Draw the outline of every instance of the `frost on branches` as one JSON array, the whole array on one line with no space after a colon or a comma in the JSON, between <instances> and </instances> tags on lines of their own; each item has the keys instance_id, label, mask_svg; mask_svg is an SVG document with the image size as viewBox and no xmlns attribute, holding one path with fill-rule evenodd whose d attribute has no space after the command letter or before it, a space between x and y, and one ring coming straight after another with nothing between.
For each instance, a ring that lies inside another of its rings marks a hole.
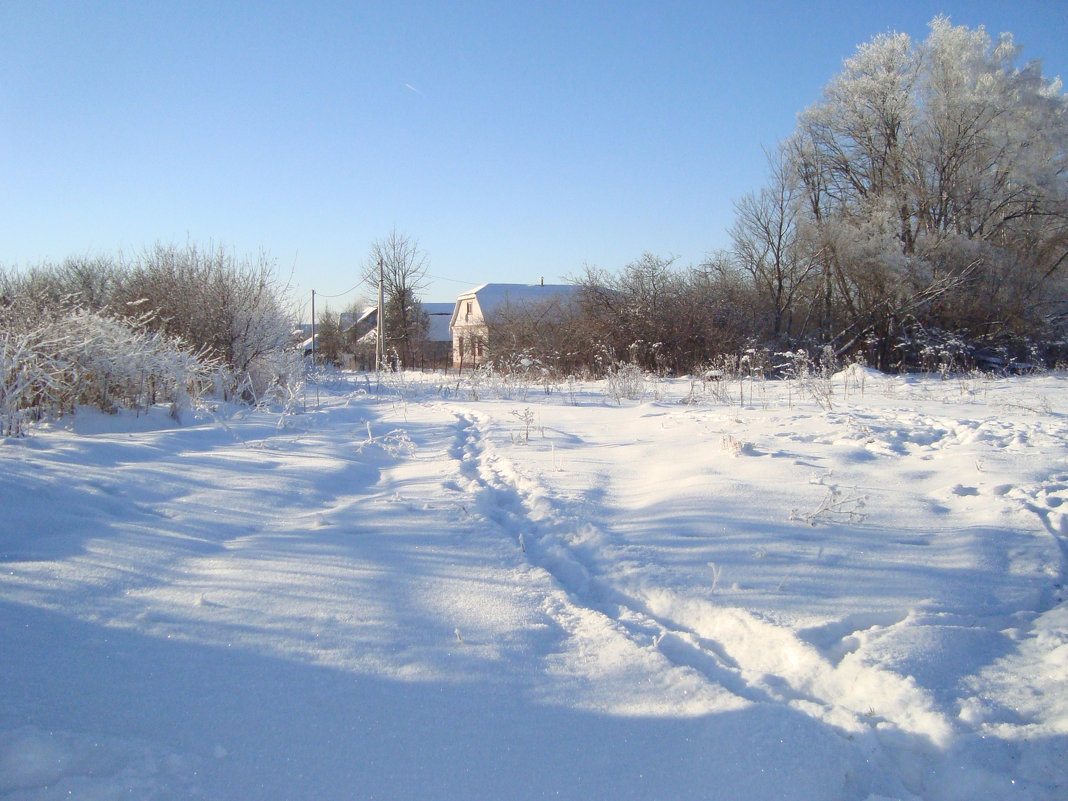
<instances>
[{"instance_id":1,"label":"frost on branches","mask_svg":"<svg viewBox=\"0 0 1068 801\"><path fill-rule=\"evenodd\" d=\"M21 275L0 273L0 436L20 436L30 423L73 413L78 405L92 405L110 413L121 408L142 409L161 403L169 404L176 419L210 393L257 403L279 396L291 397L301 379L300 356L288 348L292 328L268 262L240 263L222 251L157 247L129 264L117 264L107 260L70 260L59 266L44 265Z\"/></svg>"},{"instance_id":2,"label":"frost on branches","mask_svg":"<svg viewBox=\"0 0 1068 801\"><path fill-rule=\"evenodd\" d=\"M882 369L915 364L920 350L931 341L955 335L981 349L1000 342L1055 341L1062 337L1068 312L1068 285L1063 274L1068 252L1068 106L1060 81L1044 78L1038 61L1016 66L1021 51L1008 33L993 41L985 31L952 26L945 17L932 20L928 38L920 44L904 34L883 34L862 45L825 89L821 100L805 111L795 132L773 156L769 187L739 203L733 253L738 274L751 277L757 294L770 310L770 334L834 342L839 353L862 352L869 363Z\"/></svg>"}]
</instances>

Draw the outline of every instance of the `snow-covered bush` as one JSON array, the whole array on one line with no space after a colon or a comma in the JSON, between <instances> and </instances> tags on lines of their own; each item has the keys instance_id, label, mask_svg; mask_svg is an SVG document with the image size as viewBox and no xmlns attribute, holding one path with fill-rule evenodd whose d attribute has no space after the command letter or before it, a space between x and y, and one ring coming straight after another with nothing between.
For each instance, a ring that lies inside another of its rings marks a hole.
<instances>
[{"instance_id":1,"label":"snow-covered bush","mask_svg":"<svg viewBox=\"0 0 1068 801\"><path fill-rule=\"evenodd\" d=\"M640 400L645 396L647 389L646 376L638 365L633 363L618 362L605 369L605 394L619 405L623 399L634 400Z\"/></svg>"},{"instance_id":2,"label":"snow-covered bush","mask_svg":"<svg viewBox=\"0 0 1068 801\"><path fill-rule=\"evenodd\" d=\"M49 343L42 329L20 332L0 329L0 436L21 436L29 423L41 419L44 409L62 409L63 400L54 357L48 355Z\"/></svg>"},{"instance_id":3,"label":"snow-covered bush","mask_svg":"<svg viewBox=\"0 0 1068 801\"><path fill-rule=\"evenodd\" d=\"M294 393L301 386L303 372L298 355L288 352L293 326L287 307L286 286L277 279L274 262L263 252L254 258L240 258L214 245L203 249L191 244L181 247L159 244L132 258L85 257L68 259L58 266L46 263L19 273L0 270L0 319L6 332L27 333L45 320L55 323L76 309L79 313L96 315L95 320L124 321L127 329L146 336L151 331L169 342L182 341L183 352L194 351L200 360L227 367L213 375L218 389L225 397L260 402ZM84 353L97 369L102 365L100 354ZM111 338L114 333L96 334L85 343ZM113 394L110 385L104 396Z\"/></svg>"},{"instance_id":4,"label":"snow-covered bush","mask_svg":"<svg viewBox=\"0 0 1068 801\"><path fill-rule=\"evenodd\" d=\"M45 314L33 325L6 309L0 334L0 435L18 436L24 433L28 423L71 413L80 405L92 405L110 413L122 408L143 409L157 403L171 403L171 412L176 418L197 403L212 386L220 364L206 353L193 351L177 338L149 329L150 317L126 321L74 306L64 305Z\"/></svg>"},{"instance_id":5,"label":"snow-covered bush","mask_svg":"<svg viewBox=\"0 0 1068 801\"><path fill-rule=\"evenodd\" d=\"M535 386L540 386L545 395L551 395L556 387L557 372L553 364L544 362L534 354L518 353L494 359L487 374L488 383L497 397L507 400L524 400Z\"/></svg>"},{"instance_id":6,"label":"snow-covered bush","mask_svg":"<svg viewBox=\"0 0 1068 801\"><path fill-rule=\"evenodd\" d=\"M116 301L116 308L156 311L149 326L205 350L227 366L231 382L223 390L228 397L238 397L251 402L262 401L285 382L293 380L293 358L285 352L291 341L292 323L285 306L286 288L277 279L273 262L263 253L253 259L240 259L213 245L203 250L191 244L184 247L157 245L128 264Z\"/></svg>"},{"instance_id":7,"label":"snow-covered bush","mask_svg":"<svg viewBox=\"0 0 1068 801\"><path fill-rule=\"evenodd\" d=\"M824 347L818 360L814 359L803 349L776 354L788 360L780 368L787 379L796 383L801 393L809 396L822 408L826 410L832 409L834 391L832 379L839 363L832 347Z\"/></svg>"}]
</instances>

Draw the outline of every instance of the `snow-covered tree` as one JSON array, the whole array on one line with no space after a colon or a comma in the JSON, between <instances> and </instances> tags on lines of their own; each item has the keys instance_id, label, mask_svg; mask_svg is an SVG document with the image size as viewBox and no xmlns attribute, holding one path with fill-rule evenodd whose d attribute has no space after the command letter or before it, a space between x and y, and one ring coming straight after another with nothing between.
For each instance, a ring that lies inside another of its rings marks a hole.
<instances>
[{"instance_id":1,"label":"snow-covered tree","mask_svg":"<svg viewBox=\"0 0 1068 801\"><path fill-rule=\"evenodd\" d=\"M826 88L820 101L805 111L785 148L799 184L798 231L806 236L819 282L817 309L826 334L844 348L879 339L881 361L895 338L907 340L909 330L932 326L959 329L972 339L1042 335L1063 327L1068 309L1064 266L1068 256L1068 102L1059 81L1046 79L1037 60L1017 68L1020 49L1006 33L993 42L984 30L953 26L940 16L930 23L930 36L920 44L904 34L884 34L861 46ZM742 201L739 226L752 216L753 202Z\"/></svg>"}]
</instances>

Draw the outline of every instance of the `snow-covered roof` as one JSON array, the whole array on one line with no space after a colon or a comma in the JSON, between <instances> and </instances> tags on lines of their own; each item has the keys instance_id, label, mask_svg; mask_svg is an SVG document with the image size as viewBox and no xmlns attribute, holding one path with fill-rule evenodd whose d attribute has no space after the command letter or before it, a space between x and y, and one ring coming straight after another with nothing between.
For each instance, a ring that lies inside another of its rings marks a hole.
<instances>
[{"instance_id":1,"label":"snow-covered roof","mask_svg":"<svg viewBox=\"0 0 1068 801\"><path fill-rule=\"evenodd\" d=\"M455 305L451 303L422 303L422 308L429 318L429 324L427 334L427 340L431 342L447 342L451 341L450 325Z\"/></svg>"},{"instance_id":2,"label":"snow-covered roof","mask_svg":"<svg viewBox=\"0 0 1068 801\"><path fill-rule=\"evenodd\" d=\"M577 285L567 284L535 284L531 285L503 283L486 283L458 295L457 309L462 301L476 297L483 317L492 315L496 310L506 305L541 302L555 298L575 294L581 288Z\"/></svg>"},{"instance_id":3,"label":"snow-covered roof","mask_svg":"<svg viewBox=\"0 0 1068 801\"><path fill-rule=\"evenodd\" d=\"M356 319L356 324L362 323L368 320L377 313L377 305L372 305L366 307L360 311Z\"/></svg>"}]
</instances>

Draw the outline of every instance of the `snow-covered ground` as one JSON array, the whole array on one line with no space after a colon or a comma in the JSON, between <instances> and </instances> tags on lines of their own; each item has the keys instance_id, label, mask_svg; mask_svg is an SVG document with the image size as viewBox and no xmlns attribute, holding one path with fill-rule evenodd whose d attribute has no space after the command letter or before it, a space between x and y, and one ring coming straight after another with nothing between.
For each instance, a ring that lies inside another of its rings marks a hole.
<instances>
[{"instance_id":1,"label":"snow-covered ground","mask_svg":"<svg viewBox=\"0 0 1068 801\"><path fill-rule=\"evenodd\" d=\"M886 377L852 368L828 386L766 381L714 385L680 379L648 386L645 399L616 402L600 384L542 387L466 388L438 377L408 377L380 395L366 376L344 376L310 391L305 413L209 413L178 427L162 410L110 418L82 409L73 422L0 443L0 797L7 799L856 799L1065 799L1068 791L1068 375L989 380Z\"/></svg>"}]
</instances>

